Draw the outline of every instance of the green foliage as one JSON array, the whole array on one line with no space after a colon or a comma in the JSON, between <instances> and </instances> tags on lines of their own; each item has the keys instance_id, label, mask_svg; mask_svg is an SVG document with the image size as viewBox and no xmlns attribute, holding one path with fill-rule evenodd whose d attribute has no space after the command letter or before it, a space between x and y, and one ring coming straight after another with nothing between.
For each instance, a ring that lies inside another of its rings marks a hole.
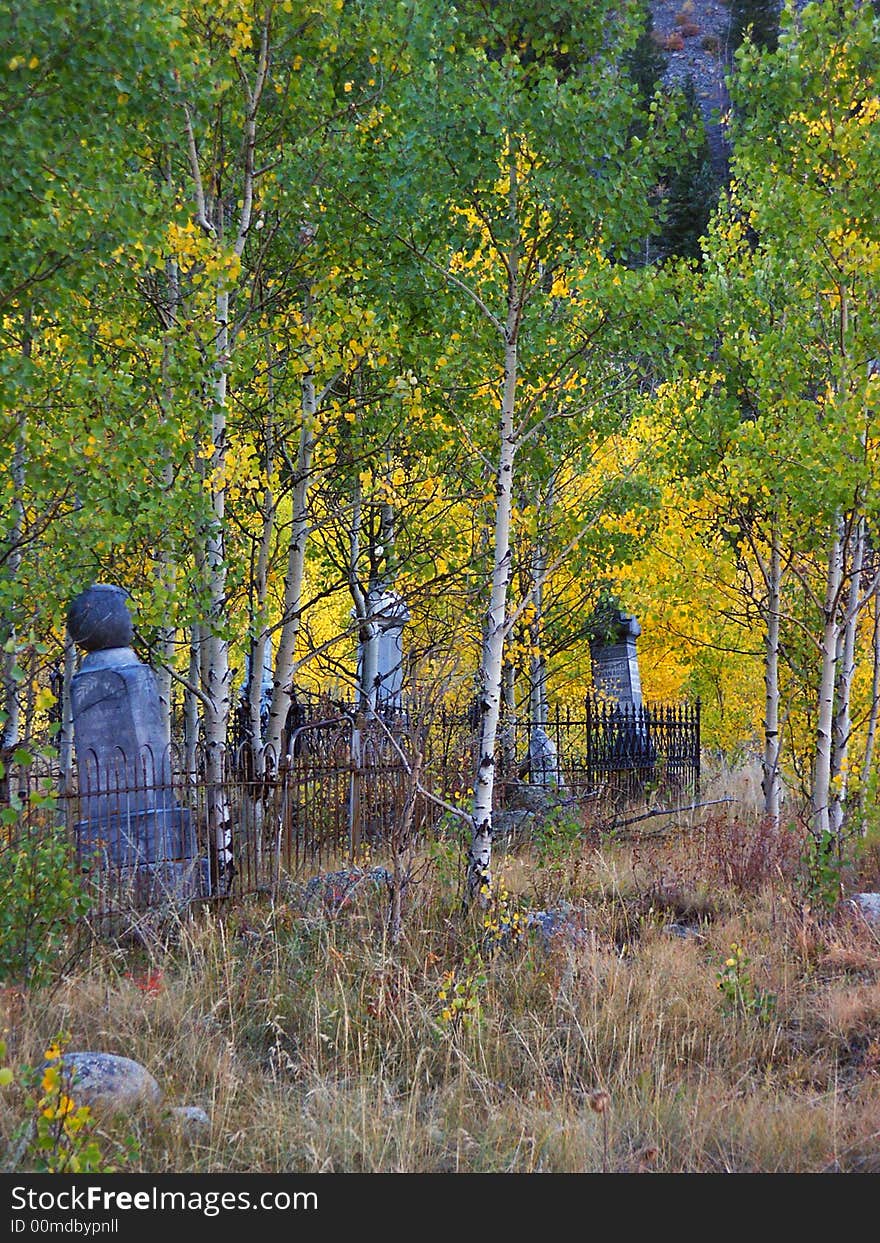
<instances>
[{"instance_id":1,"label":"green foliage","mask_svg":"<svg viewBox=\"0 0 880 1243\"><path fill-rule=\"evenodd\" d=\"M479 1024L482 1012L481 995L487 984L487 977L483 960L478 951L474 950L467 953L461 966L447 971L442 978L437 994L437 1001L439 1005L438 1026L439 1033L454 1037Z\"/></svg>"},{"instance_id":2,"label":"green foliage","mask_svg":"<svg viewBox=\"0 0 880 1243\"><path fill-rule=\"evenodd\" d=\"M772 52L776 49L779 35L779 0L732 0L730 7L730 19L729 38L732 51L738 48L747 35L752 43L758 48Z\"/></svg>"},{"instance_id":3,"label":"green foliage","mask_svg":"<svg viewBox=\"0 0 880 1243\"><path fill-rule=\"evenodd\" d=\"M71 1072L65 1070L62 1059L63 1048L68 1038L62 1033L51 1042L45 1053L45 1064L41 1067L24 1067L19 1071L18 1086L24 1091L24 1103L31 1115L31 1120L21 1128L12 1145L27 1160L28 1168L38 1173L62 1174L107 1173L118 1171L120 1166L108 1163L103 1153L90 1107L76 1104L74 1083ZM0 1088L16 1084L16 1077L9 1067L0 1069ZM124 1146L125 1163L136 1155L137 1145L129 1138ZM0 1061L5 1055L5 1045L0 1040Z\"/></svg>"},{"instance_id":4,"label":"green foliage","mask_svg":"<svg viewBox=\"0 0 880 1243\"><path fill-rule=\"evenodd\" d=\"M717 205L721 182L713 167L704 123L696 98L693 81L689 76L684 87L683 117L685 128L693 137L683 143L664 179L667 185L664 200L666 215L657 245L664 256L700 259L702 255L702 239L706 233L711 215Z\"/></svg>"},{"instance_id":5,"label":"green foliage","mask_svg":"<svg viewBox=\"0 0 880 1243\"><path fill-rule=\"evenodd\" d=\"M551 807L544 816L537 816L531 832L532 845L537 866L551 876L555 874L562 875L566 872L572 849L582 842L583 826L581 821L572 809L561 807Z\"/></svg>"},{"instance_id":6,"label":"green foliage","mask_svg":"<svg viewBox=\"0 0 880 1243\"><path fill-rule=\"evenodd\" d=\"M805 895L809 902L827 913L834 911L840 901L843 863L840 840L831 828L818 834L808 834L803 857Z\"/></svg>"},{"instance_id":7,"label":"green foliage","mask_svg":"<svg viewBox=\"0 0 880 1243\"><path fill-rule=\"evenodd\" d=\"M731 944L731 952L716 975L716 985L730 1011L740 1016L753 1016L762 1022L769 1022L775 1013L776 996L755 986L750 973L751 959L739 943L735 942Z\"/></svg>"},{"instance_id":8,"label":"green foliage","mask_svg":"<svg viewBox=\"0 0 880 1243\"><path fill-rule=\"evenodd\" d=\"M22 830L24 806L14 792L10 805L0 810L0 978L37 986L50 977L64 951L74 924L88 909L88 900L80 880L74 871L70 848L64 828L56 824L54 794L47 788L40 792L31 792L28 813L33 819ZM29 762L31 753L20 747L17 762Z\"/></svg>"}]
</instances>

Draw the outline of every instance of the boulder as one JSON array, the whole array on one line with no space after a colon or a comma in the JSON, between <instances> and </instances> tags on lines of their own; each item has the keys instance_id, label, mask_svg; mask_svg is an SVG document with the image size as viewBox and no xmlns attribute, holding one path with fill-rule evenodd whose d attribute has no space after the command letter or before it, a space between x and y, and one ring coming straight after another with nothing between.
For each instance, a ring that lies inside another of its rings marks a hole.
<instances>
[{"instance_id":1,"label":"boulder","mask_svg":"<svg viewBox=\"0 0 880 1243\"><path fill-rule=\"evenodd\" d=\"M698 929L688 924L676 923L671 923L663 926L662 932L667 936L683 939L690 939L703 940L704 938Z\"/></svg>"},{"instance_id":2,"label":"boulder","mask_svg":"<svg viewBox=\"0 0 880 1243\"><path fill-rule=\"evenodd\" d=\"M505 802L507 809L525 811L535 813L545 813L556 799L556 792L536 784L532 785L518 782L507 787Z\"/></svg>"},{"instance_id":3,"label":"boulder","mask_svg":"<svg viewBox=\"0 0 880 1243\"><path fill-rule=\"evenodd\" d=\"M211 1122L207 1113L201 1107L190 1105L174 1107L170 1111L170 1115L173 1122L187 1139L194 1140L206 1137L211 1131Z\"/></svg>"},{"instance_id":4,"label":"boulder","mask_svg":"<svg viewBox=\"0 0 880 1243\"><path fill-rule=\"evenodd\" d=\"M530 828L534 821L534 814L521 808L493 811L492 823L493 833L496 838L501 838L524 833Z\"/></svg>"},{"instance_id":5,"label":"boulder","mask_svg":"<svg viewBox=\"0 0 880 1243\"><path fill-rule=\"evenodd\" d=\"M880 923L880 893L870 892L854 894L851 900L853 905L864 917L870 924Z\"/></svg>"},{"instance_id":6,"label":"boulder","mask_svg":"<svg viewBox=\"0 0 880 1243\"><path fill-rule=\"evenodd\" d=\"M71 1077L71 1095L76 1105L87 1105L97 1112L108 1113L124 1112L138 1106L156 1106L162 1101L162 1091L154 1077L139 1063L129 1058L101 1052L68 1052L63 1053L60 1063L62 1082Z\"/></svg>"},{"instance_id":7,"label":"boulder","mask_svg":"<svg viewBox=\"0 0 880 1243\"><path fill-rule=\"evenodd\" d=\"M525 925L539 934L543 948L548 952L561 945L581 946L587 943L588 937L582 921L569 903L562 903L558 907L545 910L528 911L525 917Z\"/></svg>"}]
</instances>

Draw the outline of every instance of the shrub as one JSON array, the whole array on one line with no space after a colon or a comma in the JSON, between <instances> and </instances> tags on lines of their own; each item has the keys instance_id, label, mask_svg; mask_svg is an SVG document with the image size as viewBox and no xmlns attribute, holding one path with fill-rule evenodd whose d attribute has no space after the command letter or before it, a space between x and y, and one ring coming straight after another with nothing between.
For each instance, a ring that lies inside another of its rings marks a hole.
<instances>
[{"instance_id":1,"label":"shrub","mask_svg":"<svg viewBox=\"0 0 880 1243\"><path fill-rule=\"evenodd\" d=\"M663 46L667 52L679 51L684 49L684 41L682 35L676 31L666 36Z\"/></svg>"},{"instance_id":2,"label":"shrub","mask_svg":"<svg viewBox=\"0 0 880 1243\"><path fill-rule=\"evenodd\" d=\"M736 816L715 815L708 817L705 826L705 863L708 874L742 892L758 892L764 885L795 876L800 865L805 833L800 827L791 825L775 826L769 817L756 822Z\"/></svg>"},{"instance_id":3,"label":"shrub","mask_svg":"<svg viewBox=\"0 0 880 1243\"><path fill-rule=\"evenodd\" d=\"M51 974L66 946L69 933L76 921L87 910L87 900L80 882L73 872L65 830L53 825L38 832L32 829L18 839L11 837L0 848L0 978L18 983L41 984Z\"/></svg>"}]
</instances>

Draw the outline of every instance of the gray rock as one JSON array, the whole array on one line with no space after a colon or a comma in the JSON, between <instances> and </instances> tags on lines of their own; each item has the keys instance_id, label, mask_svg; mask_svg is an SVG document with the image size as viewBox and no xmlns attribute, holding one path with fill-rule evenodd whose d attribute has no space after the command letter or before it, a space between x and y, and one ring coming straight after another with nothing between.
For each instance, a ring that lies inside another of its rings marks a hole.
<instances>
[{"instance_id":1,"label":"gray rock","mask_svg":"<svg viewBox=\"0 0 880 1243\"><path fill-rule=\"evenodd\" d=\"M497 837L503 837L511 835L529 828L534 818L533 814L527 810L520 808L494 812L492 819L493 834Z\"/></svg>"},{"instance_id":2,"label":"gray rock","mask_svg":"<svg viewBox=\"0 0 880 1243\"><path fill-rule=\"evenodd\" d=\"M523 783L518 783L508 787L506 798L507 807L508 811L526 811L536 813L546 812L553 801L553 792L539 785L531 785Z\"/></svg>"},{"instance_id":3,"label":"gray rock","mask_svg":"<svg viewBox=\"0 0 880 1243\"><path fill-rule=\"evenodd\" d=\"M185 1105L172 1108L170 1114L173 1121L187 1138L192 1139L202 1138L209 1134L211 1129L211 1121L207 1113L201 1107L190 1105Z\"/></svg>"},{"instance_id":4,"label":"gray rock","mask_svg":"<svg viewBox=\"0 0 880 1243\"><path fill-rule=\"evenodd\" d=\"M855 894L851 900L853 905L864 917L870 923L880 923L880 893L870 892Z\"/></svg>"},{"instance_id":5,"label":"gray rock","mask_svg":"<svg viewBox=\"0 0 880 1243\"><path fill-rule=\"evenodd\" d=\"M556 946L564 944L571 945L584 945L587 939L586 932L581 922L576 918L573 908L566 902L557 907L546 910L531 911L526 914L525 920L526 926L538 932L545 950L549 951Z\"/></svg>"},{"instance_id":6,"label":"gray rock","mask_svg":"<svg viewBox=\"0 0 880 1243\"><path fill-rule=\"evenodd\" d=\"M683 939L693 939L702 940L703 936L697 929L691 926L678 923L672 923L664 926L662 930L665 935Z\"/></svg>"},{"instance_id":7,"label":"gray rock","mask_svg":"<svg viewBox=\"0 0 880 1243\"><path fill-rule=\"evenodd\" d=\"M387 869L379 867L366 870L355 868L345 869L312 877L306 884L303 901L307 904L320 899L328 913L335 913L350 905L357 894L365 889L374 892L387 888L391 882L391 876Z\"/></svg>"},{"instance_id":8,"label":"gray rock","mask_svg":"<svg viewBox=\"0 0 880 1243\"><path fill-rule=\"evenodd\" d=\"M124 1112L141 1105L156 1106L162 1101L162 1091L154 1077L142 1065L131 1059L111 1054L94 1052L64 1052L60 1063L63 1083L71 1076L71 1095L76 1105L87 1105L99 1112L110 1113Z\"/></svg>"}]
</instances>

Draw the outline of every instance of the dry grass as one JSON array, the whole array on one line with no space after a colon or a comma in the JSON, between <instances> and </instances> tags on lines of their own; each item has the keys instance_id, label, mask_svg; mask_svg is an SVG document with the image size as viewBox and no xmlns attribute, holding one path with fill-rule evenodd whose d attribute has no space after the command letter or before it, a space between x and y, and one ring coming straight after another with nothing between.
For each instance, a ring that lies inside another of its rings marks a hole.
<instances>
[{"instance_id":1,"label":"dry grass","mask_svg":"<svg viewBox=\"0 0 880 1243\"><path fill-rule=\"evenodd\" d=\"M144 1063L163 1084L169 1104L199 1104L213 1118L211 1136L191 1141L159 1114L101 1123L101 1145L111 1161L128 1134L141 1145L133 1167L151 1171L597 1171L786 1171L877 1169L880 1164L880 938L861 917L847 910L823 922L804 908L791 856L741 813L693 824L683 835L593 847L573 842L562 885L577 934L548 947L532 932L490 958L480 958L481 921L460 919L453 883L436 866L410 898L403 941L393 952L386 941L380 900L375 894L333 916L289 903L250 902L193 920L150 951L93 944L74 970L43 991L4 994L2 1014L11 1065L38 1064L50 1037L67 1030L73 1047L121 1053ZM726 1004L716 981L734 941L748 952L750 985L773 999L769 1014ZM547 897L547 871L526 848L505 860L506 880L516 905ZM0 1142L8 1151L25 1112L20 1092L4 1089ZM461 1018L444 1023L443 981L452 970L469 1000ZM765 867L743 843L749 829L764 845ZM595 1112L596 1090L611 1098L607 1114ZM692 937L669 935L670 922L691 928Z\"/></svg>"}]
</instances>

